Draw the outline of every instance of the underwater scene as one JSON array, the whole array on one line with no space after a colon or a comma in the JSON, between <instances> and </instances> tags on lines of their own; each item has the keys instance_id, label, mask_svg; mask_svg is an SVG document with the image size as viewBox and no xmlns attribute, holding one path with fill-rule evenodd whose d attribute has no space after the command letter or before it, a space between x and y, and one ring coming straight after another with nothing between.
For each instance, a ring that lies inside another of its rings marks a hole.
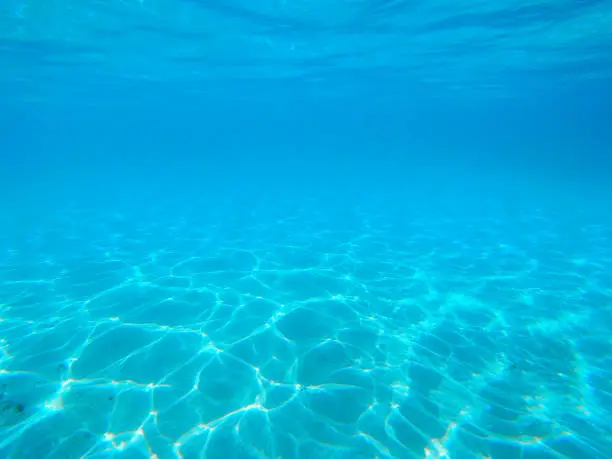
<instances>
[{"instance_id":1,"label":"underwater scene","mask_svg":"<svg viewBox=\"0 0 612 459\"><path fill-rule=\"evenodd\" d=\"M121 0L0 0L0 459L54 459L608 459L612 458L612 2L603 0Z\"/></svg>"}]
</instances>

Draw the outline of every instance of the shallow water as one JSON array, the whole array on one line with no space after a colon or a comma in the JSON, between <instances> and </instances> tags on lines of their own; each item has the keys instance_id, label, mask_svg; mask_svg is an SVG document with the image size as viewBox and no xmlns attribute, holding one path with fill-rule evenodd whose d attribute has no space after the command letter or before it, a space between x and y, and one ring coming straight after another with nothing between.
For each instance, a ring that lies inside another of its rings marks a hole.
<instances>
[{"instance_id":1,"label":"shallow water","mask_svg":"<svg viewBox=\"0 0 612 459\"><path fill-rule=\"evenodd\" d=\"M159 459L383 459L612 459L612 146L612 2L593 0L418 1L390 0L3 0L0 4L0 459L148 458Z\"/></svg>"},{"instance_id":2,"label":"shallow water","mask_svg":"<svg viewBox=\"0 0 612 459\"><path fill-rule=\"evenodd\" d=\"M609 229L586 211L570 220L551 209L527 209L518 214L501 211L441 218L385 212L373 205L339 215L316 205L256 212L183 212L182 218L162 207L131 220L127 215L78 211L48 218L25 235L4 240L11 248L2 255L0 292L2 296L1 449L3 457L309 458L313 457L604 458L612 454L608 435L612 403L610 396L612 261Z\"/></svg>"}]
</instances>

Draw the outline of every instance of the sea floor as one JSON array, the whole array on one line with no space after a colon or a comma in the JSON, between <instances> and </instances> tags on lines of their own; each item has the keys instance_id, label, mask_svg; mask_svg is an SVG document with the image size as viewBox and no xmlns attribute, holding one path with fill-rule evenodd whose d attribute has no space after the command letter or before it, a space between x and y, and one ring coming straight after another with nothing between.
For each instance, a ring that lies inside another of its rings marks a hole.
<instances>
[{"instance_id":1,"label":"sea floor","mask_svg":"<svg viewBox=\"0 0 612 459\"><path fill-rule=\"evenodd\" d=\"M0 458L370 458L535 459L612 457L612 228L592 219L539 210L475 215L407 215L370 209L340 214L304 205L281 211L184 213L159 210L131 213L69 211L1 237L0 259Z\"/></svg>"}]
</instances>

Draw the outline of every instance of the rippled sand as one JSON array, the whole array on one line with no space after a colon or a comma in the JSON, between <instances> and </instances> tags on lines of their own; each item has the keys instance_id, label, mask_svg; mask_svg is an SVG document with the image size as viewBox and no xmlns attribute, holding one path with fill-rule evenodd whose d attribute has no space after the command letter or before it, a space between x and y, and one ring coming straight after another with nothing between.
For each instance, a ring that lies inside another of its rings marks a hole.
<instances>
[{"instance_id":1,"label":"rippled sand","mask_svg":"<svg viewBox=\"0 0 612 459\"><path fill-rule=\"evenodd\" d=\"M138 216L80 212L64 213L36 227L1 239L0 269L0 456L15 458L416 458L610 458L612 407L612 229L595 222L533 211L511 216L424 217L362 212L346 218L323 214L312 207L262 216L222 214L204 217L170 215L160 210Z\"/></svg>"}]
</instances>

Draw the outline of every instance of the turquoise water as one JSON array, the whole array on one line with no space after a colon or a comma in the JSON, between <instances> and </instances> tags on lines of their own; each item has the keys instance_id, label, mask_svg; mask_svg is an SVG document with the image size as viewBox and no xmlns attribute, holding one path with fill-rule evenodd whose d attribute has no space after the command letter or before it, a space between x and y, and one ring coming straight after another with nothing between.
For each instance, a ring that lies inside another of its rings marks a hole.
<instances>
[{"instance_id":1,"label":"turquoise water","mask_svg":"<svg viewBox=\"0 0 612 459\"><path fill-rule=\"evenodd\" d=\"M409 2L386 0L330 1L148 0L78 1L3 0L0 9L0 458L312 459L316 458L539 459L610 459L612 455L612 61L611 4L603 1Z\"/></svg>"}]
</instances>

